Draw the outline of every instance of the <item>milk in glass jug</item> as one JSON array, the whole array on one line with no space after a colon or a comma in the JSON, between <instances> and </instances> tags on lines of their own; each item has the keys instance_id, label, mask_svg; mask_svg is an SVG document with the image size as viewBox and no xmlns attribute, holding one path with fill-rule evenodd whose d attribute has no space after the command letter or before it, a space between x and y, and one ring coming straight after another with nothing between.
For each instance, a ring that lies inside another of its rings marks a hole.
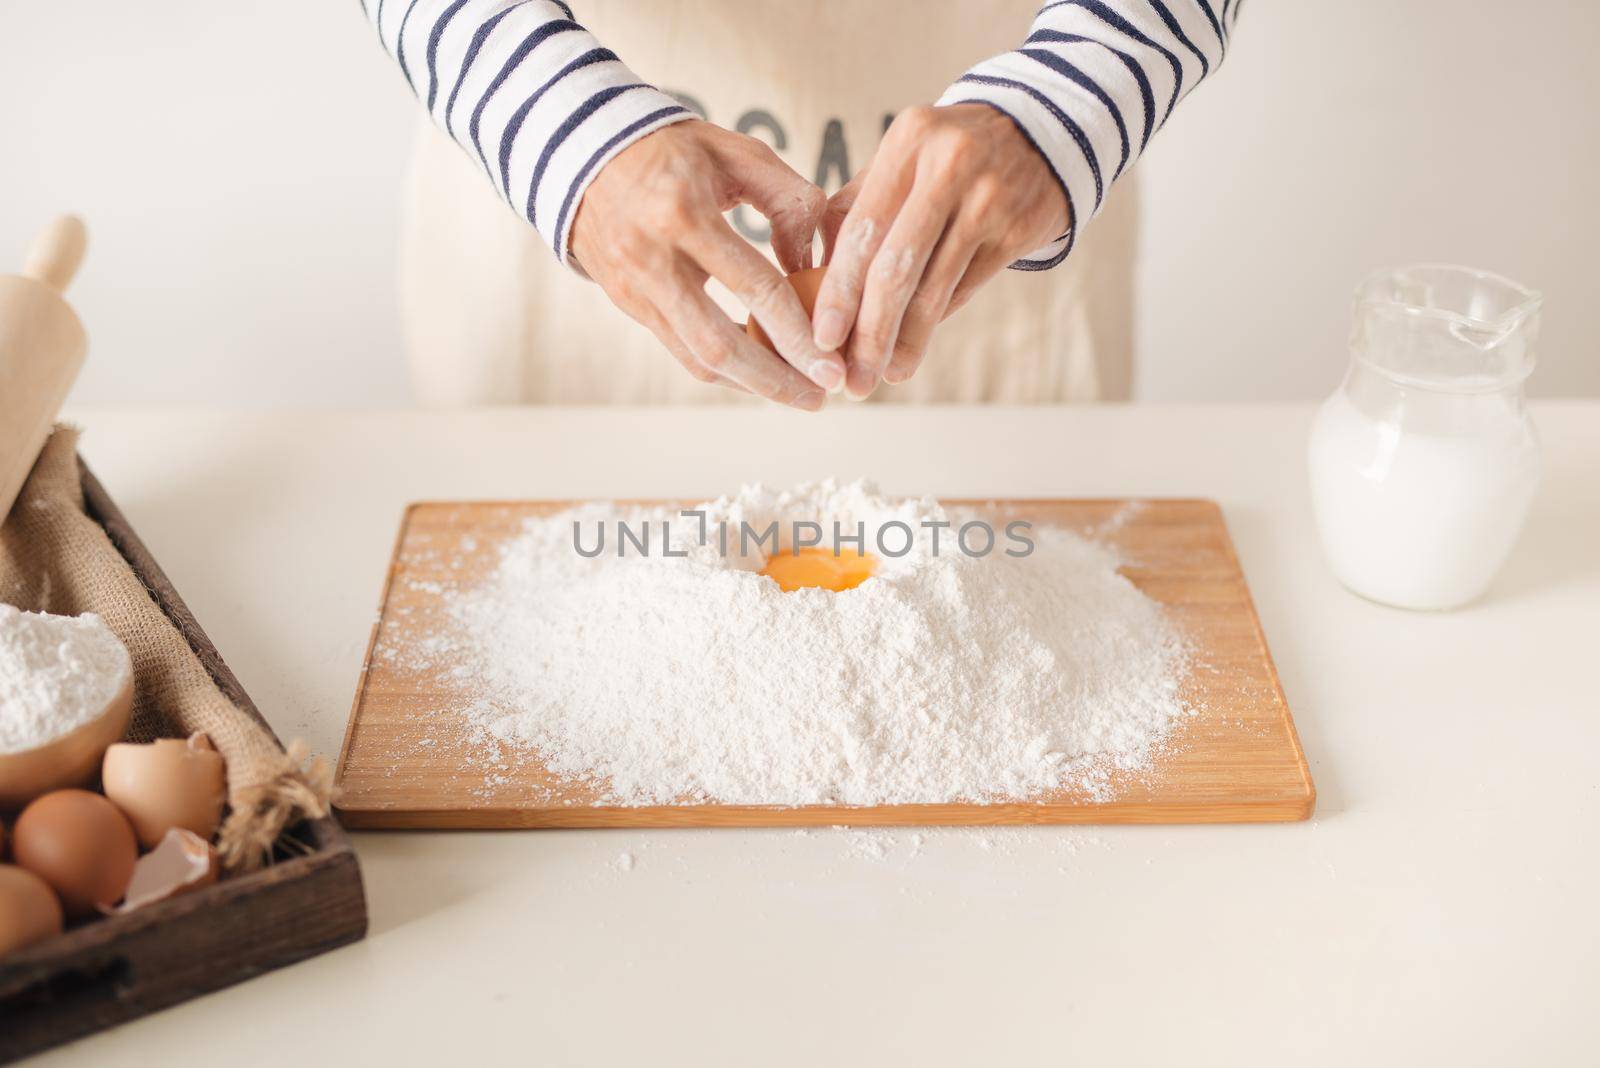
<instances>
[{"instance_id":1,"label":"milk in glass jug","mask_svg":"<svg viewBox=\"0 0 1600 1068\"><path fill-rule=\"evenodd\" d=\"M1540 471L1539 442L1524 402L1523 383L1532 370L1542 297L1537 293L1498 275L1459 267L1424 265L1385 270L1370 277L1357 291L1351 338L1351 363L1340 389L1319 409L1310 438L1310 484L1316 521L1327 558L1340 581L1356 593L1379 602L1411 609L1449 609L1479 598L1510 553L1534 497Z\"/></svg>"}]
</instances>

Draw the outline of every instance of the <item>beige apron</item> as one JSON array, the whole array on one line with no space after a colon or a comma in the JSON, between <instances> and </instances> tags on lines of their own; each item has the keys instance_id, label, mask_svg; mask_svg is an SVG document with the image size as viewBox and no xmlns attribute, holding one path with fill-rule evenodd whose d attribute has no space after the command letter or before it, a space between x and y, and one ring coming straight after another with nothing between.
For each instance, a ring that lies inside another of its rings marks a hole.
<instances>
[{"instance_id":1,"label":"beige apron","mask_svg":"<svg viewBox=\"0 0 1600 1068\"><path fill-rule=\"evenodd\" d=\"M934 100L963 71L983 58L1014 48L1024 37L1039 0L651 0L582 0L577 16L638 74L718 124L770 142L793 168L831 193L871 156L889 119L901 108ZM534 230L507 207L464 153L429 123L419 137L412 165L401 257L403 326L415 397L424 404L541 403L716 403L754 400L746 395L693 380L647 331L612 306L601 289L558 263ZM1125 175L1065 263L1046 272L1005 271L935 331L926 360L911 382L879 388L872 401L1020 403L1127 399L1131 381L1131 296L1137 197ZM744 206L732 213L734 226L768 252L765 219ZM737 322L747 317L736 301L713 283L712 293Z\"/></svg>"}]
</instances>

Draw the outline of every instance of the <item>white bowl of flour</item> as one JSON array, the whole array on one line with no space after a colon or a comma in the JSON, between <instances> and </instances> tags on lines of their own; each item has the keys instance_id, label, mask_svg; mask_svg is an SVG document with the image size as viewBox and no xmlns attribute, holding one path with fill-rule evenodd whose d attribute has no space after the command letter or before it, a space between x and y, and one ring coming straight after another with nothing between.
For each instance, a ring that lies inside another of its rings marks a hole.
<instances>
[{"instance_id":1,"label":"white bowl of flour","mask_svg":"<svg viewBox=\"0 0 1600 1068\"><path fill-rule=\"evenodd\" d=\"M82 784L93 778L108 747L124 736L131 714L133 691L132 663L126 648L97 615L89 613L76 617L22 611L0 603L0 811L17 810L37 796L54 789Z\"/></svg>"}]
</instances>

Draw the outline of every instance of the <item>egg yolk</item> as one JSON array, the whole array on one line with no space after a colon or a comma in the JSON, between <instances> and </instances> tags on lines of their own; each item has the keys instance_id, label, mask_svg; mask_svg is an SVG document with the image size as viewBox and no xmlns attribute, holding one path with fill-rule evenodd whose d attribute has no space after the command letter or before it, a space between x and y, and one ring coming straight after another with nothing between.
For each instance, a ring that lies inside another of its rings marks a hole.
<instances>
[{"instance_id":1,"label":"egg yolk","mask_svg":"<svg viewBox=\"0 0 1600 1068\"><path fill-rule=\"evenodd\" d=\"M798 552L786 551L770 557L760 573L774 579L782 590L789 592L804 588L818 588L838 592L855 588L872 575L876 564L875 558L856 551L841 549L837 557L831 549L815 548L802 548Z\"/></svg>"}]
</instances>

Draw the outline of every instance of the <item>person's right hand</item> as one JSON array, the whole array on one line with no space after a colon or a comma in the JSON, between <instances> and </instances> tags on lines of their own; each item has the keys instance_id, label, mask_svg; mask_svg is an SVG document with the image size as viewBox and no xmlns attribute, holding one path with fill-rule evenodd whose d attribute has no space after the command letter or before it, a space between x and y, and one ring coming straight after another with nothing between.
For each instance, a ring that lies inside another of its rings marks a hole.
<instances>
[{"instance_id":1,"label":"person's right hand","mask_svg":"<svg viewBox=\"0 0 1600 1068\"><path fill-rule=\"evenodd\" d=\"M786 166L764 142L693 119L656 130L611 159L587 188L572 226L571 255L621 310L650 329L696 379L737 387L804 410L821 409L828 391L841 387L846 370L839 354L816 347L809 317L782 273L727 223L722 214L737 204L746 203L769 219L779 265L791 272L810 265L812 238L827 200L821 190ZM708 277L716 277L745 304L784 358L755 342L712 301L704 288Z\"/></svg>"}]
</instances>

